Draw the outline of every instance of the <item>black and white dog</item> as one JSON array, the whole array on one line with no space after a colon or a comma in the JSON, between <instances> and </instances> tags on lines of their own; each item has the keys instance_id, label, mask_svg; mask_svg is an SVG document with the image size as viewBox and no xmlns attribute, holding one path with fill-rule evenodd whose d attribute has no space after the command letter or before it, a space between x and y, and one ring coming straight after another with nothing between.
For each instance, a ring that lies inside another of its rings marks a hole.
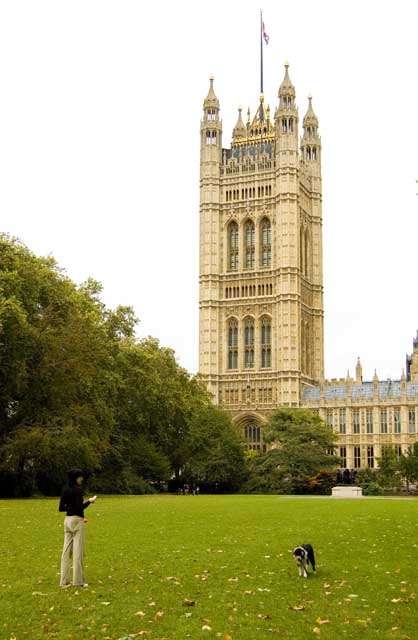
<instances>
[{"instance_id":1,"label":"black and white dog","mask_svg":"<svg viewBox=\"0 0 418 640\"><path fill-rule=\"evenodd\" d=\"M293 550L292 554L297 564L298 568L299 576L308 577L307 568L310 563L314 572L315 572L315 560L313 547L309 544L304 544L297 547Z\"/></svg>"}]
</instances>

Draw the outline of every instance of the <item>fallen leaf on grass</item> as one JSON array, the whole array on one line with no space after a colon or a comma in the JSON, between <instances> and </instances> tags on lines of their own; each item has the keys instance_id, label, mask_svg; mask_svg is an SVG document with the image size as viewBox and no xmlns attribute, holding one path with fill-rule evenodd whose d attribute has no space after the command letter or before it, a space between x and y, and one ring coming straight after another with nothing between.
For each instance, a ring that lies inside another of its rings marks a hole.
<instances>
[{"instance_id":1,"label":"fallen leaf on grass","mask_svg":"<svg viewBox=\"0 0 418 640\"><path fill-rule=\"evenodd\" d=\"M390 601L393 603L397 603L402 601L402 598L395 598Z\"/></svg>"},{"instance_id":2,"label":"fallen leaf on grass","mask_svg":"<svg viewBox=\"0 0 418 640\"><path fill-rule=\"evenodd\" d=\"M136 616L143 617L146 615L143 611L137 611L134 615Z\"/></svg>"},{"instance_id":3,"label":"fallen leaf on grass","mask_svg":"<svg viewBox=\"0 0 418 640\"><path fill-rule=\"evenodd\" d=\"M366 619L358 619L357 618L356 623L362 625L360 626L367 627L369 625L370 619L364 620Z\"/></svg>"},{"instance_id":4,"label":"fallen leaf on grass","mask_svg":"<svg viewBox=\"0 0 418 640\"><path fill-rule=\"evenodd\" d=\"M212 628L208 625L206 624L202 626L201 629L205 631L210 631L211 629Z\"/></svg>"},{"instance_id":5,"label":"fallen leaf on grass","mask_svg":"<svg viewBox=\"0 0 418 640\"><path fill-rule=\"evenodd\" d=\"M247 590L243 592L245 593L243 594L248 595L254 595L255 592L250 590Z\"/></svg>"},{"instance_id":6,"label":"fallen leaf on grass","mask_svg":"<svg viewBox=\"0 0 418 640\"><path fill-rule=\"evenodd\" d=\"M316 635L320 635L321 632L319 627L314 627L313 629L313 633L318 634Z\"/></svg>"},{"instance_id":7,"label":"fallen leaf on grass","mask_svg":"<svg viewBox=\"0 0 418 640\"><path fill-rule=\"evenodd\" d=\"M272 617L268 614L264 614L260 613L257 616L257 618L264 619L269 619Z\"/></svg>"},{"instance_id":8,"label":"fallen leaf on grass","mask_svg":"<svg viewBox=\"0 0 418 640\"><path fill-rule=\"evenodd\" d=\"M112 603L107 601L103 601L99 604L106 606L110 605Z\"/></svg>"},{"instance_id":9,"label":"fallen leaf on grass","mask_svg":"<svg viewBox=\"0 0 418 640\"><path fill-rule=\"evenodd\" d=\"M326 619L322 620L319 616L316 620L316 621L319 625L328 624L330 623L330 620Z\"/></svg>"},{"instance_id":10,"label":"fallen leaf on grass","mask_svg":"<svg viewBox=\"0 0 418 640\"><path fill-rule=\"evenodd\" d=\"M183 605L186 606L193 606L195 605L195 601L190 599L185 598L183 601Z\"/></svg>"},{"instance_id":11,"label":"fallen leaf on grass","mask_svg":"<svg viewBox=\"0 0 418 640\"><path fill-rule=\"evenodd\" d=\"M303 606L289 606L289 609L296 611L301 611L305 609L305 607Z\"/></svg>"},{"instance_id":12,"label":"fallen leaf on grass","mask_svg":"<svg viewBox=\"0 0 418 640\"><path fill-rule=\"evenodd\" d=\"M162 611L157 611L155 615L155 619L154 617L155 620L161 619L164 616L164 612Z\"/></svg>"}]
</instances>

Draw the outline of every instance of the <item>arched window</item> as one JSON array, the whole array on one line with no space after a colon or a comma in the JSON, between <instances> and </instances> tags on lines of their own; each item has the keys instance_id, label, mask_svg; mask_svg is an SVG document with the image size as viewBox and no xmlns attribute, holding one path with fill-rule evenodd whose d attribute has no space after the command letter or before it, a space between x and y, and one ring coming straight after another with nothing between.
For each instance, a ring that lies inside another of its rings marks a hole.
<instances>
[{"instance_id":1,"label":"arched window","mask_svg":"<svg viewBox=\"0 0 418 640\"><path fill-rule=\"evenodd\" d=\"M299 263L300 261L300 270L302 274L305 274L305 236L304 231L302 225L300 228L300 252L299 256L300 258Z\"/></svg>"},{"instance_id":2,"label":"arched window","mask_svg":"<svg viewBox=\"0 0 418 640\"><path fill-rule=\"evenodd\" d=\"M301 328L301 359L300 357L301 363L301 369L303 373L306 373L305 368L306 370L306 360L305 339L305 323L302 319Z\"/></svg>"},{"instance_id":3,"label":"arched window","mask_svg":"<svg viewBox=\"0 0 418 640\"><path fill-rule=\"evenodd\" d=\"M233 318L229 320L228 327L228 369L238 369L238 324L237 319Z\"/></svg>"},{"instance_id":4,"label":"arched window","mask_svg":"<svg viewBox=\"0 0 418 640\"><path fill-rule=\"evenodd\" d=\"M263 218L261 225L261 266L266 267L270 266L271 262L271 223L267 218Z\"/></svg>"},{"instance_id":5,"label":"arched window","mask_svg":"<svg viewBox=\"0 0 418 640\"><path fill-rule=\"evenodd\" d=\"M255 229L253 221L248 221L245 226L245 265L246 269L254 269L255 263Z\"/></svg>"},{"instance_id":6,"label":"arched window","mask_svg":"<svg viewBox=\"0 0 418 640\"><path fill-rule=\"evenodd\" d=\"M217 136L216 131L212 131L212 144L216 144L217 140Z\"/></svg>"},{"instance_id":7,"label":"arched window","mask_svg":"<svg viewBox=\"0 0 418 640\"><path fill-rule=\"evenodd\" d=\"M254 423L244 425L244 439L246 440L248 448L256 450L261 449L261 427Z\"/></svg>"},{"instance_id":8,"label":"arched window","mask_svg":"<svg viewBox=\"0 0 418 640\"><path fill-rule=\"evenodd\" d=\"M309 261L308 263L309 255L309 239L308 232L309 231L305 230L304 235L304 275L308 277L308 267Z\"/></svg>"},{"instance_id":9,"label":"arched window","mask_svg":"<svg viewBox=\"0 0 418 640\"><path fill-rule=\"evenodd\" d=\"M239 237L238 226L236 222L232 222L229 226L228 231L228 265L230 271L237 271L238 267L238 259Z\"/></svg>"},{"instance_id":10,"label":"arched window","mask_svg":"<svg viewBox=\"0 0 418 640\"><path fill-rule=\"evenodd\" d=\"M247 318L245 321L244 337L245 357L245 368L254 368L254 320L251 318Z\"/></svg>"},{"instance_id":11,"label":"arched window","mask_svg":"<svg viewBox=\"0 0 418 640\"><path fill-rule=\"evenodd\" d=\"M271 368L271 320L267 317L263 317L261 323L261 368Z\"/></svg>"}]
</instances>

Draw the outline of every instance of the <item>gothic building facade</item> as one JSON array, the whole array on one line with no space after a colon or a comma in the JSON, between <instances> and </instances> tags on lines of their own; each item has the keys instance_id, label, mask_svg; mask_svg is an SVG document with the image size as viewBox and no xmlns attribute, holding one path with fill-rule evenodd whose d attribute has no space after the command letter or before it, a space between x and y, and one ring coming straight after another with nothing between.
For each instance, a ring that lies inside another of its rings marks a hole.
<instances>
[{"instance_id":1,"label":"gothic building facade","mask_svg":"<svg viewBox=\"0 0 418 640\"><path fill-rule=\"evenodd\" d=\"M245 123L240 108L230 147L223 147L219 102L211 78L209 92L204 101L200 133L200 288L199 371L216 403L228 410L251 448L263 448L263 426L270 412L278 407L308 407L318 412L338 432L340 453L348 467L373 466L383 444L392 443L398 447L406 447L412 439L411 425L413 402L418 402L418 386L405 378L389 386L375 379L370 383L363 383L359 363L356 380L324 381L321 142L311 97L300 128L295 92L286 63L284 78L278 90L278 104L273 115L261 96L254 117L248 111ZM418 354L409 369L418 381Z\"/></svg>"}]
</instances>

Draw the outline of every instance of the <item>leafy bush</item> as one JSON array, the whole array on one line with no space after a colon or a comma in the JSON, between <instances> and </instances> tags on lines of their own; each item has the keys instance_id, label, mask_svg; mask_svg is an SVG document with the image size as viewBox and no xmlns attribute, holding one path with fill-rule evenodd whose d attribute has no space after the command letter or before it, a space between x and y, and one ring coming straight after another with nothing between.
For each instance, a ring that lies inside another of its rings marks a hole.
<instances>
[{"instance_id":1,"label":"leafy bush","mask_svg":"<svg viewBox=\"0 0 418 640\"><path fill-rule=\"evenodd\" d=\"M377 496L384 495L384 492L381 486L376 482L368 482L370 483L365 483L362 485L362 489L363 495L368 496Z\"/></svg>"},{"instance_id":2,"label":"leafy bush","mask_svg":"<svg viewBox=\"0 0 418 640\"><path fill-rule=\"evenodd\" d=\"M335 473L333 472L322 470L317 474L307 479L305 486L306 488L306 493L318 495L331 495L332 488L335 484Z\"/></svg>"}]
</instances>

